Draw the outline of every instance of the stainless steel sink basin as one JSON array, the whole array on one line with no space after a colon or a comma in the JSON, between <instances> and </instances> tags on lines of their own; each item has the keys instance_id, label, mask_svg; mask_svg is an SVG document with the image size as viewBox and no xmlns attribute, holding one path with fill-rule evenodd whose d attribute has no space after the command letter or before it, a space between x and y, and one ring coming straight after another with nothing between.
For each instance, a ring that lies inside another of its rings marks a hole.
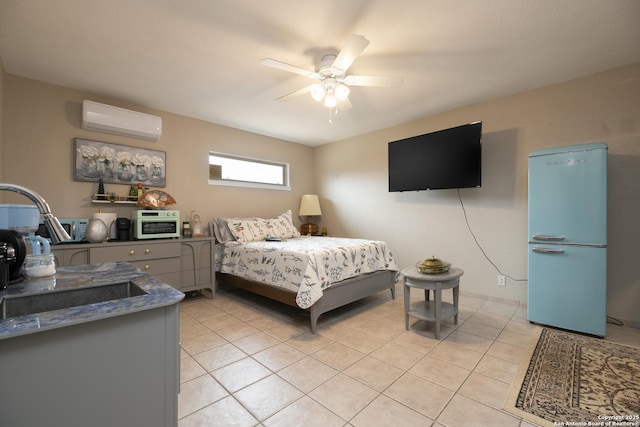
<instances>
[{"instance_id":1,"label":"stainless steel sink basin","mask_svg":"<svg viewBox=\"0 0 640 427\"><path fill-rule=\"evenodd\" d=\"M148 294L138 286L131 282L123 282L85 288L62 290L44 293L28 295L11 296L0 299L0 319L4 319L66 308L75 307L101 302L126 298Z\"/></svg>"}]
</instances>

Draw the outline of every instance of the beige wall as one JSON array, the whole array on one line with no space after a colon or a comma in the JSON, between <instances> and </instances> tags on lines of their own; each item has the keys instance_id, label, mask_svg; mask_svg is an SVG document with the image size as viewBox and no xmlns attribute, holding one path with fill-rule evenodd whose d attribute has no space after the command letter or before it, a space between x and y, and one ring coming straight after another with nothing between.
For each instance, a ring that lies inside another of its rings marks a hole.
<instances>
[{"instance_id":1,"label":"beige wall","mask_svg":"<svg viewBox=\"0 0 640 427\"><path fill-rule=\"evenodd\" d=\"M313 149L307 146L275 139L169 113L148 109L121 101L107 98L6 74L4 89L4 127L5 150L2 163L5 169L5 180L34 190L44 196L57 217L89 217L100 208L128 217L134 208L90 204L90 195L97 190L97 184L74 181L72 172L73 154L73 139L78 137L87 139L165 151L167 164L167 184L164 190L174 196L183 218L195 209L204 221L216 216L276 216L288 208L297 213L301 195L313 191ZM208 154L210 150L290 163L292 187L291 191L249 189L208 185ZM160 140L153 142L81 129L82 99L88 99L161 116L163 120L163 131ZM124 194L129 190L126 185L105 184L106 191ZM7 192L6 201L12 203L26 203L26 198Z\"/></svg>"},{"instance_id":2,"label":"beige wall","mask_svg":"<svg viewBox=\"0 0 640 427\"><path fill-rule=\"evenodd\" d=\"M88 202L96 184L72 181L72 139L76 137L167 151L168 180L166 190L178 200L177 208L186 214L195 208L204 219L219 215L270 216L291 208L296 215L301 194L312 192L320 194L323 213L322 224L333 235L382 239L388 242L402 267L435 255L464 268L462 291L524 301L526 295L527 257L527 153L540 148L599 141L609 144L609 240L608 315L640 323L640 276L635 268L640 230L640 63L634 65L454 111L328 145L312 148L142 107L115 100L4 74L0 82L3 109L0 115L0 179L29 187L44 195L57 216L88 216L100 207ZM497 271L481 253L468 229L456 190L402 193L387 193L387 142L464 123L483 120L483 188L460 190L470 225L485 253L509 279L505 288L496 287ZM210 149L291 163L293 191L273 191L209 186L206 179L208 171L206 155ZM163 118L163 136L158 142L151 142L84 130L80 127L82 99L88 99L159 115ZM7 202L24 203L26 199L7 193ZM125 207L114 210L126 217L133 208ZM125 186L107 186L107 191L125 191Z\"/></svg>"},{"instance_id":3,"label":"beige wall","mask_svg":"<svg viewBox=\"0 0 640 427\"><path fill-rule=\"evenodd\" d=\"M640 323L640 275L636 269L640 226L640 63L634 65L493 101L459 109L447 113L316 148L316 175L323 213L322 224L331 234L387 240L402 268L434 255L465 269L461 287L463 291L515 300L526 301L527 254L527 154L541 148L600 141L609 144L609 188L608 315ZM460 194L465 207L469 224L481 247L501 271L510 277L505 288L496 286L498 272L484 256L468 229L456 189L425 192L389 193L387 181L387 142L478 120L483 120L483 186L479 189L461 189Z\"/></svg>"}]
</instances>

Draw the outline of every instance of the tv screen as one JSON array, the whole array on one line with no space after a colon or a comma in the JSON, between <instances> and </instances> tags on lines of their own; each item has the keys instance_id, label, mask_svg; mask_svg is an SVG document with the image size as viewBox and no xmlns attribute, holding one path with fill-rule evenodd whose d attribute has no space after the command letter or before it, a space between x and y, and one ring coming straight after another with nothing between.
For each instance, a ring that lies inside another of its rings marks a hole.
<instances>
[{"instance_id":1,"label":"tv screen","mask_svg":"<svg viewBox=\"0 0 640 427\"><path fill-rule=\"evenodd\" d=\"M395 192L457 188L481 187L481 145L482 121L456 127L388 143L389 185L389 192Z\"/></svg>"}]
</instances>

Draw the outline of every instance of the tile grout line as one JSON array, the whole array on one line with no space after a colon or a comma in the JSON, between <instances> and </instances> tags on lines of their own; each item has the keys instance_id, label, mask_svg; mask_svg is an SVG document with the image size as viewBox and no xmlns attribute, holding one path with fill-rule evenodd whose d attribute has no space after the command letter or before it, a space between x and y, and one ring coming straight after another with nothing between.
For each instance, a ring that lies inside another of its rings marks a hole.
<instances>
[{"instance_id":1,"label":"tile grout line","mask_svg":"<svg viewBox=\"0 0 640 427\"><path fill-rule=\"evenodd\" d=\"M306 396L313 400L333 414L343 420L343 418L322 404L311 397L309 393L324 384L332 378L341 373L350 378L355 380L371 389L376 391L378 393L374 399L373 399L359 411L346 421L348 423L354 419L368 407L377 399L381 396L385 396L391 399L405 407L422 415L424 414L410 407L403 403L396 400L391 397L384 394L385 392L403 376L408 373L411 369L428 355L442 343L446 341L446 338L456 331L475 314L479 312L481 307L487 302L474 309L474 311L462 322L454 327L451 332L432 348L431 348L418 359L406 368L402 368L403 370L402 374L395 380L380 391L374 389L357 379L345 373L344 371L359 361L368 356L373 358L382 363L388 364L388 363L373 356L372 355L375 351L385 345L393 342L394 337L390 338L381 338L385 341L385 343L366 353L355 361L347 366L336 371L338 372L326 380L322 383L316 386L308 393L300 389L293 384L290 383L278 373L287 367L292 365L297 362L289 364L278 371L274 371L253 357L254 355L249 354L234 344L234 341L230 341L226 338L222 337L225 341L227 343L231 344L246 356L242 358L249 358L267 369L270 373L270 375L274 375L290 384L302 393L302 396L277 411L264 420L258 420L260 425L265 421L274 416L283 410L284 410L290 405L300 400ZM510 322L514 320L514 316L517 310L516 310L505 324L500 330L500 333L492 341L490 346L481 353L483 355L476 363L464 380L453 393L451 397L439 412L434 423L450 403L451 401L460 390L464 383L477 368L483 357L487 355L487 353L491 347L497 340L501 334L505 331ZM299 349L275 336L268 333L263 330L258 330L261 332L266 333L278 340L280 342L259 351L263 351L283 343L295 350L300 351L304 354L304 357L311 357L321 363L327 364L313 355L314 354L334 343L340 343L336 339L325 337L331 340L332 343L317 350L311 353L308 353ZM207 373L202 375L209 375L213 380L217 382L212 372L209 371L195 359L195 355L182 348L191 359ZM227 393L227 395L231 397L243 407L250 414L256 418L251 411L235 398L235 393L231 393L223 384L218 383ZM216 333L216 332L208 328L206 325L202 324L201 320L195 318L186 311L184 313L203 326L211 332ZM232 312L230 312L221 307L217 307L213 304L211 305L238 319ZM462 350L465 350L469 351L470 349L456 345L456 343L451 342L448 344L454 345ZM199 409L199 411L223 399L223 398L204 406L204 407ZM464 332L466 333L487 339L489 338L469 332ZM247 385L236 391L239 391L257 382L257 381ZM487 405L482 402L475 401L492 409L496 409ZM405 347L404 345L396 343L399 346L411 350L409 347ZM373 319L370 323L381 320L379 319ZM368 334L368 332L356 329L360 332ZM182 419L196 412L195 410L193 413L185 415ZM249 324L248 322L240 318L245 324ZM229 364L217 368L219 369L229 365ZM288 338L290 339L296 338L294 337ZM235 363L237 361L229 363ZM197 335L193 337L200 336ZM254 354L260 353L258 352Z\"/></svg>"}]
</instances>

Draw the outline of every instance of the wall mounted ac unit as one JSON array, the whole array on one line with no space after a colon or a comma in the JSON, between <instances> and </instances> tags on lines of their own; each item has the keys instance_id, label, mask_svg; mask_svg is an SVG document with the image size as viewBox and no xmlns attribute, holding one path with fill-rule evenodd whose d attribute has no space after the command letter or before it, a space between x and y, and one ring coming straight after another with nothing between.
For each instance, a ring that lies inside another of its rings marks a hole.
<instances>
[{"instance_id":1,"label":"wall mounted ac unit","mask_svg":"<svg viewBox=\"0 0 640 427\"><path fill-rule=\"evenodd\" d=\"M162 128L162 117L151 115L91 101L83 100L83 112L82 127L86 129L114 134L155 141L161 136Z\"/></svg>"}]
</instances>

